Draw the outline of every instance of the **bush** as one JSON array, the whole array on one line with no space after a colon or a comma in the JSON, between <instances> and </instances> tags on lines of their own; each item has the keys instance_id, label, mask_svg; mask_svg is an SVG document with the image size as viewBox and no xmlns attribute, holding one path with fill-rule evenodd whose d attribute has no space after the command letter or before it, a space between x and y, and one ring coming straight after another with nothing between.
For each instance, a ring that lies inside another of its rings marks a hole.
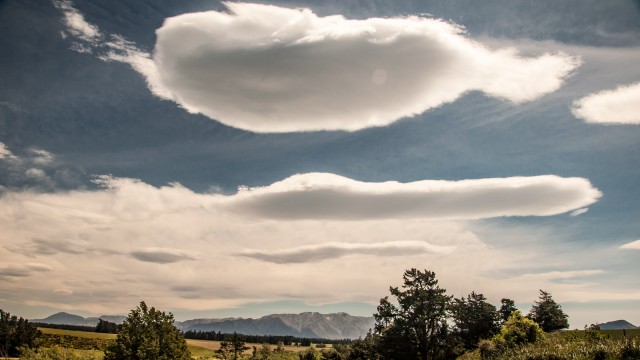
<instances>
[{"instance_id":1,"label":"bush","mask_svg":"<svg viewBox=\"0 0 640 360\"><path fill-rule=\"evenodd\" d=\"M524 317L518 310L512 312L508 319L502 326L499 334L495 335L491 340L485 340L480 342L479 349L480 355L482 359L494 359L508 351L530 343L534 343L544 338L544 334L538 325L533 321Z\"/></svg>"},{"instance_id":2,"label":"bush","mask_svg":"<svg viewBox=\"0 0 640 360\"><path fill-rule=\"evenodd\" d=\"M0 309L0 356L4 357L17 356L19 352L19 347L34 347L35 342L40 333L40 331L26 320L21 317L13 316L9 313L5 312Z\"/></svg>"},{"instance_id":3,"label":"bush","mask_svg":"<svg viewBox=\"0 0 640 360\"><path fill-rule=\"evenodd\" d=\"M509 348L514 348L521 345L529 343L534 343L545 336L538 324L522 315L519 311L514 311L506 322L502 326L500 332L496 337L503 339L506 347Z\"/></svg>"}]
</instances>

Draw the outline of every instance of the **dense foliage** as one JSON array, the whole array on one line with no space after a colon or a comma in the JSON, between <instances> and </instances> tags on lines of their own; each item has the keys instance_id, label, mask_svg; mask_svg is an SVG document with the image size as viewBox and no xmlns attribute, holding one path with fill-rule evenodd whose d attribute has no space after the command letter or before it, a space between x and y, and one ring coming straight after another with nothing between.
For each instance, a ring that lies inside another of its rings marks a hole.
<instances>
[{"instance_id":1,"label":"dense foliage","mask_svg":"<svg viewBox=\"0 0 640 360\"><path fill-rule=\"evenodd\" d=\"M484 295L473 292L465 298L454 299L450 306L450 311L455 327L454 333L458 336L464 348L468 350L476 348L479 341L490 337L499 331L499 315L494 305L488 303Z\"/></svg>"},{"instance_id":2,"label":"dense foliage","mask_svg":"<svg viewBox=\"0 0 640 360\"><path fill-rule=\"evenodd\" d=\"M102 333L109 333L116 334L118 330L118 325L115 323L100 319L99 320L99 321L95 328L95 332Z\"/></svg>"},{"instance_id":3,"label":"dense foliage","mask_svg":"<svg viewBox=\"0 0 640 360\"><path fill-rule=\"evenodd\" d=\"M38 329L21 317L13 316L11 314L0 309L0 356L4 357L15 356L19 355L19 348L24 347L30 348L34 346L39 333Z\"/></svg>"},{"instance_id":4,"label":"dense foliage","mask_svg":"<svg viewBox=\"0 0 640 360\"><path fill-rule=\"evenodd\" d=\"M105 360L118 360L122 359L139 360L172 360L191 359L186 342L181 333L174 325L174 319L172 314L159 311L152 307L148 308L145 303L141 301L140 306L130 312L119 331L115 342L110 345L105 352Z\"/></svg>"}]
</instances>

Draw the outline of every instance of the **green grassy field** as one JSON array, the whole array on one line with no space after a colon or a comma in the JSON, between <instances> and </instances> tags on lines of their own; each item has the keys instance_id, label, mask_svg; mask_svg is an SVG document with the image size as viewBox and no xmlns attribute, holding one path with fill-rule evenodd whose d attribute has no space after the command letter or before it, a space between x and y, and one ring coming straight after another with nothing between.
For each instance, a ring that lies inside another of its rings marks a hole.
<instances>
[{"instance_id":1,"label":"green grassy field","mask_svg":"<svg viewBox=\"0 0 640 360\"><path fill-rule=\"evenodd\" d=\"M45 328L38 328L43 334L56 337L68 339L73 338L78 338L88 340L96 340L97 346L103 345L105 341L116 340L116 334L110 334L91 332ZM198 359L203 359L212 358L215 354L215 350L220 349L220 341L198 340L187 339L186 341L193 358ZM88 357L94 357L98 359L102 359L102 351L98 350L80 349L72 349L76 355L84 355ZM285 346L283 350L293 352L299 352L307 349L310 347L294 346ZM247 349L244 354L251 354L254 346L259 350L263 344L246 343ZM71 341L66 341L62 347L69 348L76 345ZM271 349L275 350L276 346L271 344ZM327 344L327 349L331 346Z\"/></svg>"},{"instance_id":2,"label":"green grassy field","mask_svg":"<svg viewBox=\"0 0 640 360\"><path fill-rule=\"evenodd\" d=\"M64 335L83 338L98 339L116 339L116 334L109 334L103 333L89 332L70 330L66 330L46 328L39 327L38 329L44 334L49 334L62 336Z\"/></svg>"},{"instance_id":3,"label":"green grassy field","mask_svg":"<svg viewBox=\"0 0 640 360\"><path fill-rule=\"evenodd\" d=\"M529 359L582 360L605 359L609 360L628 359L640 359L640 328L631 330L608 330L594 331L572 330L545 334L544 339L534 344L528 344L519 348L508 351L501 355L496 355L495 360L524 360ZM458 360L481 360L480 351L477 349L458 358Z\"/></svg>"}]
</instances>

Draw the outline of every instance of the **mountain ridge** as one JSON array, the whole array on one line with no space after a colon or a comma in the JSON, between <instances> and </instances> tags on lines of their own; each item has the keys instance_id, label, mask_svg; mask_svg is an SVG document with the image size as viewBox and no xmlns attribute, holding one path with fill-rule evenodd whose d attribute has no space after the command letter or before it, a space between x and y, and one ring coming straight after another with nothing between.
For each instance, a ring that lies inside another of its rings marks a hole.
<instances>
[{"instance_id":1,"label":"mountain ridge","mask_svg":"<svg viewBox=\"0 0 640 360\"><path fill-rule=\"evenodd\" d=\"M375 323L373 317L353 316L343 312L323 314L316 312L305 312L297 314L270 314L255 319L251 318L232 317L228 318L201 318L175 322L176 327L183 331L213 331L225 333L231 333L235 332L247 335L259 335L292 336L311 338L340 339L349 338L353 339L365 336ZM32 319L31 322L61 325L96 326L100 319L121 324L126 317L117 315L104 315L97 317L84 317L64 312L59 312L43 319Z\"/></svg>"}]
</instances>

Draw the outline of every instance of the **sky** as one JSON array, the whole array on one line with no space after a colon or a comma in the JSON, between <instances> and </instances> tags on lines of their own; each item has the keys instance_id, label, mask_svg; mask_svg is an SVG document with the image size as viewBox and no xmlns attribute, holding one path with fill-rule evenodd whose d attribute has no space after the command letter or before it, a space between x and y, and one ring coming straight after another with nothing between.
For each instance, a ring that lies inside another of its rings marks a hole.
<instances>
[{"instance_id":1,"label":"sky","mask_svg":"<svg viewBox=\"0 0 640 360\"><path fill-rule=\"evenodd\" d=\"M33 319L64 311L86 316L125 314L142 300L183 320L200 317L256 317L272 313L339 312L369 316L391 287L401 285L403 271L412 268L432 270L447 293L460 298L475 290L497 306L502 298L511 298L527 313L542 289L551 293L569 316L570 328L621 319L640 325L640 84L640 2L628 0L486 0L393 1L367 0L224 2L209 0L52 0L0 0L0 297L2 310Z\"/></svg>"}]
</instances>

